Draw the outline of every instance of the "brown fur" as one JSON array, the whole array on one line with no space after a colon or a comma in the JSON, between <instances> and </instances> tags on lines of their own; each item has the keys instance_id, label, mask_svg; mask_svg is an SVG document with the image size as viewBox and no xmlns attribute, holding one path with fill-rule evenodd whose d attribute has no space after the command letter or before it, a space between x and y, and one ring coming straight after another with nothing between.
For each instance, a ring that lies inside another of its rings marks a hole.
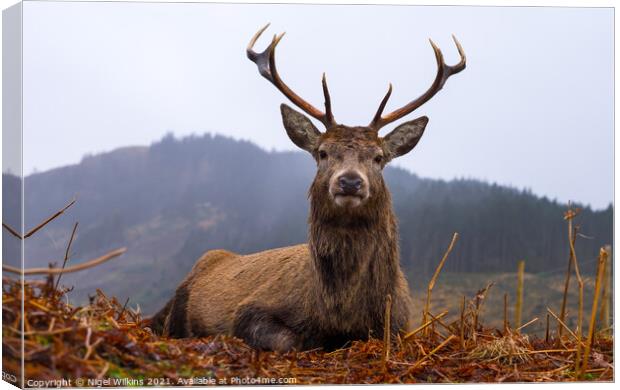
<instances>
[{"instance_id":1,"label":"brown fur","mask_svg":"<svg viewBox=\"0 0 620 390\"><path fill-rule=\"evenodd\" d=\"M328 131L321 133L308 118L285 105L281 106L284 126L289 137L294 144L312 154L317 163L317 173L310 188L309 243L242 256L224 251L209 251L202 257L179 287L175 295L153 319L152 328L173 337L188 337L225 333L241 337L254 348L283 351L318 347L337 348L352 340L381 335L383 331L386 296L392 295L391 329L394 333L410 324L412 304L407 282L400 268L397 223L393 212L390 194L383 180L382 170L389 161L410 151L417 145L428 122L428 118L423 117L401 124L383 138L377 134L382 127L410 113L434 96L443 86L448 77L465 69L465 57L462 46L455 40L462 61L452 67L446 65L438 48L432 43L438 62L438 74L430 89L417 99L390 114L382 115L391 93L391 85L370 125L365 127L348 127L337 124L331 110L331 100L324 75L325 113L318 110L290 90L276 74L274 51L282 36L275 36L265 51L258 53L252 48L268 25L257 31L247 47L247 57L257 64L260 73L304 111L324 124Z\"/></svg>"},{"instance_id":2,"label":"brown fur","mask_svg":"<svg viewBox=\"0 0 620 390\"><path fill-rule=\"evenodd\" d=\"M274 36L271 44L262 52L255 52L253 47L268 25L254 35L246 49L247 57L257 65L260 73L302 110L323 123L328 130L322 134L308 118L283 104L281 108L284 126L289 137L294 144L312 154L317 163L317 173L310 188L309 243L242 256L223 251L206 252L176 291L175 297L153 318L152 328L174 337L198 336L225 333L241 337L254 348L284 351L319 347L336 348L352 340L365 338L369 335L379 336L383 330L386 297L392 295L391 332L396 332L410 323L412 304L407 282L400 268L397 224L392 208L391 197L382 177L382 170L389 161L410 151L417 145L428 122L428 118L423 117L401 124L383 138L377 134L382 127L410 113L434 96L443 86L447 79L465 68L465 57L462 47L454 38L462 60L454 66L446 66L438 49L431 41L438 63L437 77L429 90L403 107L386 115L383 111L392 91L390 87L370 125L365 127L348 127L337 124L333 115L325 74L322 81L325 100L325 113L318 110L288 88L277 74L275 67L275 48L283 35Z\"/></svg>"},{"instance_id":3,"label":"brown fur","mask_svg":"<svg viewBox=\"0 0 620 390\"><path fill-rule=\"evenodd\" d=\"M307 147L317 160L317 174L310 188L309 243L242 256L224 251L209 251L200 259L180 286L175 296L153 319L153 329L163 328L162 333L174 337L202 336L223 333L240 337L256 348L282 350L322 347L330 349L339 347L352 340L381 335L383 331L385 303L388 293L393 297L392 332L407 327L411 316L412 306L408 285L399 265L398 232L390 196L382 176L382 168L389 159L389 151L375 132L369 129L339 126L323 134ZM369 198L359 207L343 209L334 203L329 191L330 178L339 170L355 168L368 179ZM319 147L331 155L326 163L319 156ZM388 155L384 161L377 163L374 159L377 154Z\"/></svg>"}]
</instances>

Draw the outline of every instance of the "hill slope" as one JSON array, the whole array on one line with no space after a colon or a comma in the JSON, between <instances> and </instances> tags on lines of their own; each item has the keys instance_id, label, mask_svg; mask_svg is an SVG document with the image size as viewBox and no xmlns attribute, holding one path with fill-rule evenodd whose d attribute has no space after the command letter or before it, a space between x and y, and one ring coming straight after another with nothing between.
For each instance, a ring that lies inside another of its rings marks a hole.
<instances>
[{"instance_id":1,"label":"hill slope","mask_svg":"<svg viewBox=\"0 0 620 390\"><path fill-rule=\"evenodd\" d=\"M129 252L120 259L83 273L63 276L63 283L76 285L71 297L82 300L97 287L122 300L128 296L146 312L152 312L167 298L201 253L209 249L222 248L244 253L303 242L306 236L307 190L314 174L314 161L305 153L267 152L250 143L217 136L206 135L177 140L169 136L149 147L129 147L86 158L79 164L32 175L25 179L25 227L33 226L77 196L78 201L69 212L27 241L26 254L27 267L47 265L49 261L62 259L73 223L79 221L78 233L73 249L75 259L86 259L120 246L128 246ZM568 254L565 227L562 222L563 205L527 192L471 180L446 181L422 179L401 169L387 168L384 174L393 195L396 212L400 220L402 263L408 274L432 273L454 230L462 235L444 270L455 272L513 272L519 259L526 258L529 273L564 268ZM584 233L592 239L580 239L577 249L585 271L592 270L587 260L596 256L599 247L612 242L612 211L611 207L603 211L584 210L577 221Z\"/></svg>"}]
</instances>

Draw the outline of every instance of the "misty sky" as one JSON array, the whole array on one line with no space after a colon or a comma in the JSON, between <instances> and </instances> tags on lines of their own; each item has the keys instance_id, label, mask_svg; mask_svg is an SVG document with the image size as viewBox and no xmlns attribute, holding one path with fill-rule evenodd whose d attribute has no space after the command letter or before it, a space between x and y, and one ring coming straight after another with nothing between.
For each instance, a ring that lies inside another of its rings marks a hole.
<instances>
[{"instance_id":1,"label":"misty sky","mask_svg":"<svg viewBox=\"0 0 620 390\"><path fill-rule=\"evenodd\" d=\"M213 132L250 140L267 149L295 150L282 127L278 105L287 100L257 72L255 65L245 57L245 47L254 32L268 21L273 23L257 47L262 50L273 33L287 31L277 53L278 71L291 88L318 107L322 107L321 74L327 71L336 121L350 125L365 125L370 121L390 81L395 89L387 110L393 110L424 92L435 76L436 64L427 38L431 37L442 49L449 65L459 59L449 34L457 35L468 56L467 69L449 80L443 91L407 119L427 114L430 119L424 137L413 152L393 162L424 177L451 179L465 176L530 189L535 193L563 201L576 200L601 209L613 200L613 9L374 6L344 6L25 2L24 7L24 173L28 173L79 162L84 154L101 152L128 145L148 145L168 132L181 136ZM387 125L382 134L395 128Z\"/></svg>"}]
</instances>

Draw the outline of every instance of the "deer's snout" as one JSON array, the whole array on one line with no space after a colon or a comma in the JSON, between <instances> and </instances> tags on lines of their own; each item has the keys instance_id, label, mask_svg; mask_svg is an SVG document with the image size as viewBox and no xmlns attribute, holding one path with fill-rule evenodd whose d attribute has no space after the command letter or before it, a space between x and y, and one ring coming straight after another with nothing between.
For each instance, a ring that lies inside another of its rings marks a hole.
<instances>
[{"instance_id":1,"label":"deer's snout","mask_svg":"<svg viewBox=\"0 0 620 390\"><path fill-rule=\"evenodd\" d=\"M338 206L349 207L355 207L359 205L368 198L369 194L367 179L360 171L348 169L338 172L333 176L330 185L330 193L334 201Z\"/></svg>"},{"instance_id":2,"label":"deer's snout","mask_svg":"<svg viewBox=\"0 0 620 390\"><path fill-rule=\"evenodd\" d=\"M361 189L363 182L362 178L358 174L349 172L342 175L338 178L338 184L341 190L344 195L356 195L359 190Z\"/></svg>"}]
</instances>

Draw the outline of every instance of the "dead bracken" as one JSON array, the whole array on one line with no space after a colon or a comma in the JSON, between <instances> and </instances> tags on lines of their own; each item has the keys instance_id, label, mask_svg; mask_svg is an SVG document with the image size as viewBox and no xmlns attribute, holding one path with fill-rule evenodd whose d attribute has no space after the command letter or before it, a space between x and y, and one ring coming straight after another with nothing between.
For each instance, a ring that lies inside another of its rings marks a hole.
<instances>
[{"instance_id":1,"label":"dead bracken","mask_svg":"<svg viewBox=\"0 0 620 390\"><path fill-rule=\"evenodd\" d=\"M67 305L63 289L56 289L51 277L46 281L27 281L24 285L24 313L22 318L20 281L3 278L3 342L5 371L19 372L22 336L20 323L23 318L25 378L39 380L54 379L99 378L142 379L145 385L148 378L159 378L153 385L180 385L192 378L212 379L251 378L294 378L295 384L346 383L486 382L572 381L581 380L613 381L613 339L602 334L594 338L587 369L581 378L574 370L575 341L569 334L563 340L528 338L514 332L503 332L478 326L473 330L474 312L464 313L464 341L459 337L461 324L439 326L439 316L431 316L428 335L421 331L410 337L393 340L388 360L383 364L384 340L357 341L345 348L330 352L318 350L284 354L254 351L240 340L222 336L192 339L166 339L153 334L138 312L98 290L90 305L82 307ZM112 385L116 382L99 382Z\"/></svg>"}]
</instances>

